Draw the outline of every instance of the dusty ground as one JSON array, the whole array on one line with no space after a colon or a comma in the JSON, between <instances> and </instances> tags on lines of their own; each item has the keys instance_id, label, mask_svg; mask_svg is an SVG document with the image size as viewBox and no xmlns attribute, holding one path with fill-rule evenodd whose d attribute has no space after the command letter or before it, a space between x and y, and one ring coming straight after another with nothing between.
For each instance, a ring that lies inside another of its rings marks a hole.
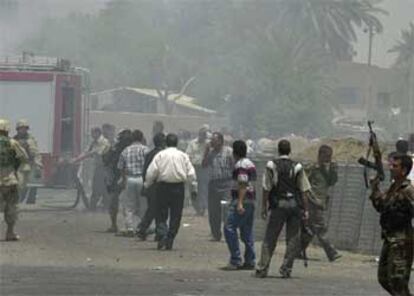
<instances>
[{"instance_id":1,"label":"dusty ground","mask_svg":"<svg viewBox=\"0 0 414 296\"><path fill-rule=\"evenodd\" d=\"M307 269L303 267L303 261L297 261L292 279L285 280L278 277L278 269L284 249L284 241L279 245L272 266L269 279L253 279L251 271L224 272L218 269L226 264L228 257L228 252L224 242L218 243L209 242L207 218L194 217L190 209L186 210L182 227L176 241L175 250L159 252L152 241L139 242L135 239L120 238L103 232L109 224L106 213L89 213L82 210L63 211L44 207L51 205L66 205L69 201L63 193L45 192L39 203L34 206L23 205L17 230L23 239L17 243L0 242L1 285L0 295L385 295L375 280L376 266L371 257L343 252L344 256L339 263L329 264L319 248L311 248L308 253L311 260ZM2 235L3 238L5 224L1 223ZM255 247L259 251L260 243Z\"/></svg>"}]
</instances>

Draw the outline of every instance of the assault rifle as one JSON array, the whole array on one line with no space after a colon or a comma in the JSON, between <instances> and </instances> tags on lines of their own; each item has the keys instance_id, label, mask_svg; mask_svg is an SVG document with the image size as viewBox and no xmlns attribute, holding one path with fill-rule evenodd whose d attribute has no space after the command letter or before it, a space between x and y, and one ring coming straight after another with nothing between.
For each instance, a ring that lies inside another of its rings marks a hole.
<instances>
[{"instance_id":1,"label":"assault rifle","mask_svg":"<svg viewBox=\"0 0 414 296\"><path fill-rule=\"evenodd\" d=\"M314 233L311 227L302 219L301 224L301 234L300 232L301 240L301 244L300 242L301 250L301 254L300 254L303 258L304 263L304 267L307 268L308 266L308 258L306 250L305 240L306 236L313 237L314 235Z\"/></svg>"},{"instance_id":2,"label":"assault rifle","mask_svg":"<svg viewBox=\"0 0 414 296\"><path fill-rule=\"evenodd\" d=\"M373 121L368 121L369 133L369 147L365 158L361 157L358 161L358 163L364 166L364 179L366 188L369 188L368 169L374 169L377 173L376 177L379 181L383 181L385 179L385 175L382 160L382 155L377 139L376 133L372 130ZM374 160L373 162L369 160L370 155L372 150Z\"/></svg>"}]
</instances>

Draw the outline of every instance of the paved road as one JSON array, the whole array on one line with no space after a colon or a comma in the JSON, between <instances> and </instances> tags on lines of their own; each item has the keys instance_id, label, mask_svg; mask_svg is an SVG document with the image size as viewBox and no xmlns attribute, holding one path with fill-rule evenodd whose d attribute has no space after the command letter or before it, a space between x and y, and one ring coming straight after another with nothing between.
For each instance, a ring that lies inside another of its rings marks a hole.
<instances>
[{"instance_id":1,"label":"paved road","mask_svg":"<svg viewBox=\"0 0 414 296\"><path fill-rule=\"evenodd\" d=\"M158 252L153 241L139 242L134 239L119 238L102 231L107 228L108 218L105 213L89 213L81 210L61 211L37 205L23 207L18 227L23 240L15 244L0 241L0 295L384 295L375 279L376 267L371 257L344 252L344 257L340 262L329 264L319 248L310 248L309 256L318 260L311 260L309 268L305 269L301 261L296 264L293 278L287 280L279 278L277 272L284 249L284 243L281 243L271 268L270 277L266 279L253 279L251 271L224 272L218 269L227 263L228 253L225 242L217 243L209 242L207 218L193 217L191 210L186 211L174 251L168 252ZM4 235L4 223L2 223L0 236ZM259 251L259 243L255 247Z\"/></svg>"}]
</instances>

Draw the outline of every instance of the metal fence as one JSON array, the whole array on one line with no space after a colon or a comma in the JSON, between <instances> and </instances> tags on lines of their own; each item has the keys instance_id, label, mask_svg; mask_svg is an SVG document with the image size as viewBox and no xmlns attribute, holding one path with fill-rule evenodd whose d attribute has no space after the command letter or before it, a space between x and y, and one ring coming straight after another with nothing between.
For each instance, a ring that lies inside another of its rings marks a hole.
<instances>
[{"instance_id":1,"label":"metal fence","mask_svg":"<svg viewBox=\"0 0 414 296\"><path fill-rule=\"evenodd\" d=\"M338 163L338 182L332 189L329 207L326 213L326 220L328 224L328 235L331 241L337 248L370 254L375 254L379 252L381 244L381 235L379 223L379 215L374 209L368 197L370 191L365 188L361 166L352 163ZM259 178L257 186L258 201L257 214L260 214L261 205L260 205L262 189L261 188L261 180L267 160L261 159L255 159ZM255 215L258 217L256 225L256 237L259 241L263 238L265 223L260 221L260 215Z\"/></svg>"}]
</instances>

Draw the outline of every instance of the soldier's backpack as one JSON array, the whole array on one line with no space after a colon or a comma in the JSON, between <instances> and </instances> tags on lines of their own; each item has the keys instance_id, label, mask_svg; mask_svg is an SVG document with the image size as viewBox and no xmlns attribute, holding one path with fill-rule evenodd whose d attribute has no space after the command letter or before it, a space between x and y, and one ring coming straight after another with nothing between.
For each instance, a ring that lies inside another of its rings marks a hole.
<instances>
[{"instance_id":1,"label":"soldier's backpack","mask_svg":"<svg viewBox=\"0 0 414 296\"><path fill-rule=\"evenodd\" d=\"M16 154L13 148L12 147L11 142L9 138L5 136L0 136L0 167L4 168L9 167L14 167L16 170L16 165L18 168Z\"/></svg>"},{"instance_id":2,"label":"soldier's backpack","mask_svg":"<svg viewBox=\"0 0 414 296\"><path fill-rule=\"evenodd\" d=\"M274 208L278 206L278 201L283 199L285 200L289 200L293 199L298 200L299 195L299 191L297 187L297 180L295 172L295 167L297 163L289 159L277 159L272 161L276 164L277 184L273 186L269 194L269 199L270 207Z\"/></svg>"}]
</instances>

